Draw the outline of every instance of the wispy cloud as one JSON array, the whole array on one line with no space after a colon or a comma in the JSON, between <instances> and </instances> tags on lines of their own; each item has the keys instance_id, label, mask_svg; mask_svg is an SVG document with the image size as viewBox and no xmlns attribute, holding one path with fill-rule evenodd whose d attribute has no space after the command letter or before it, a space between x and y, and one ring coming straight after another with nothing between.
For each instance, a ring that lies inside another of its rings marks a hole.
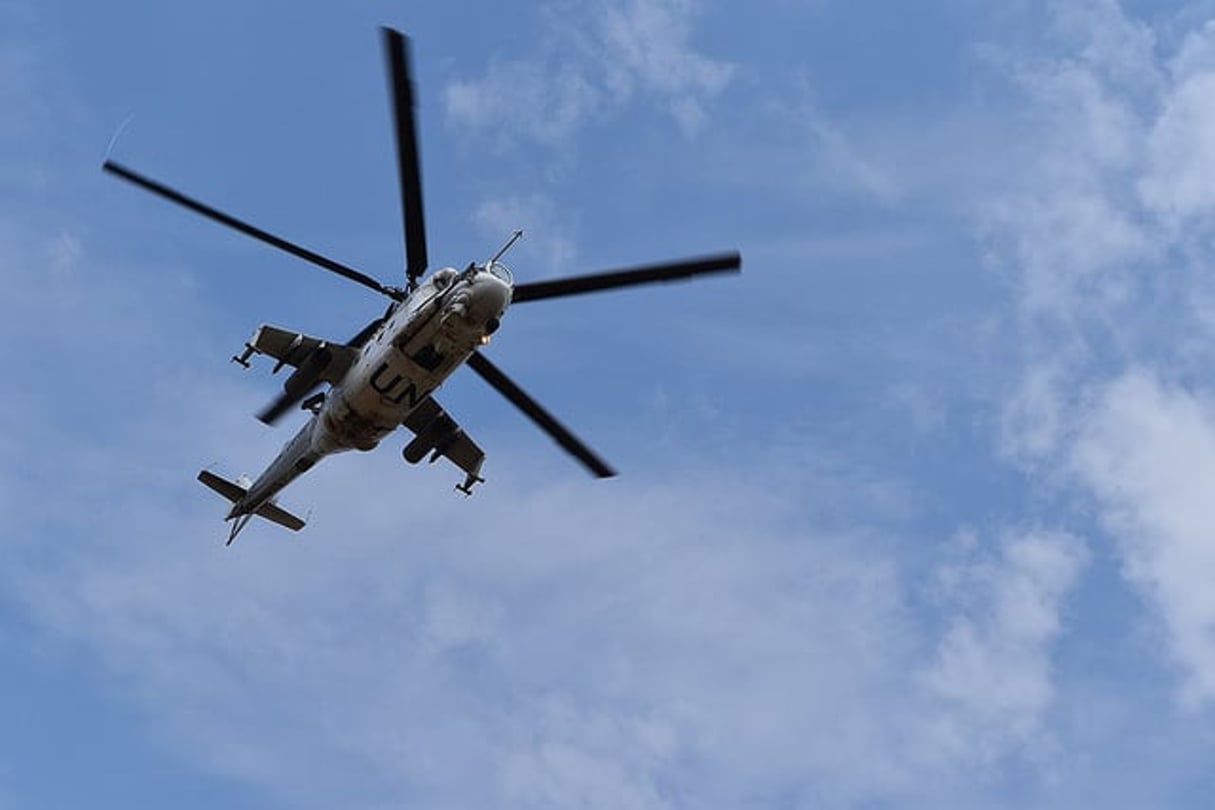
<instances>
[{"instance_id":1,"label":"wispy cloud","mask_svg":"<svg viewBox=\"0 0 1215 810\"><path fill-rule=\"evenodd\" d=\"M606 116L637 97L655 102L675 119L685 134L694 135L701 127L707 114L706 107L728 84L733 68L727 63L704 56L691 45L692 23L701 5L695 0L631 0L627 3L551 4L546 7L547 43L536 55L494 63L484 78L452 82L445 90L446 111L452 123L487 132L493 138L524 138L551 147L567 147L571 137L590 122Z\"/></svg>"},{"instance_id":2,"label":"wispy cloud","mask_svg":"<svg viewBox=\"0 0 1215 810\"><path fill-rule=\"evenodd\" d=\"M475 509L413 498L379 514L359 516L340 506L349 487L370 486L399 471L397 461L382 456L371 465L347 465L340 488L319 482L310 494L319 508L312 535L293 550L287 539L256 533L232 555L216 555L212 545L170 541L214 523L217 513L205 496L179 514L141 507L138 487L117 479L97 493L116 507L95 513L96 552L63 554L61 564L12 579L42 622L91 649L161 713L173 738L210 765L290 795L350 790L352 774L365 774L363 797L390 799L435 789L459 804L532 799L564 804L595 794L646 806L680 767L691 767L731 794L768 790L773 782L797 786L806 767L826 778L843 760L838 746L793 746L819 725L852 724L870 696L862 685L888 665L875 651L898 643L887 635L897 589L885 567L831 542L828 550L756 522L755 504L777 505L760 490L641 485L599 493L582 485L561 490L503 481ZM880 726L872 715L854 753L876 742ZM855 792L870 778L868 771L843 778ZM732 775L712 774L711 762L732 761ZM483 778L471 783L460 775L475 762ZM80 499L82 488L65 480L65 489ZM327 529L345 525L345 542ZM123 516L138 513L138 532ZM299 734L283 735L286 717Z\"/></svg>"},{"instance_id":3,"label":"wispy cloud","mask_svg":"<svg viewBox=\"0 0 1215 810\"><path fill-rule=\"evenodd\" d=\"M1215 115L1208 102L1215 91L1215 33L1209 23L1204 28L1189 35L1168 67L1169 86L1161 99L1162 108L1152 124L1148 143L1147 166L1140 187L1145 203L1174 229L1183 227L1209 229L1201 220L1208 219L1215 208L1215 192L1211 188L1215 172Z\"/></svg>"},{"instance_id":4,"label":"wispy cloud","mask_svg":"<svg viewBox=\"0 0 1215 810\"><path fill-rule=\"evenodd\" d=\"M1151 372L1134 368L1109 383L1098 395L1074 448L1074 463L1078 476L1097 498L1105 524L1119 538L1126 574L1159 609L1170 656L1182 669L1185 701L1194 706L1215 700L1215 602L1209 583L1215 568L1215 550L1211 528L1215 523L1215 504L1210 496L1211 481L1215 480L1215 407L1210 389L1195 390L1162 381Z\"/></svg>"},{"instance_id":5,"label":"wispy cloud","mask_svg":"<svg viewBox=\"0 0 1215 810\"><path fill-rule=\"evenodd\" d=\"M963 709L966 720L995 735L993 740L959 739L964 745L1027 744L1038 730L1052 699L1051 651L1063 629L1062 613L1066 599L1083 572L1089 557L1085 545L1078 538L1059 532L1032 532L1005 536L996 558L970 554L977 557L942 569L942 581L960 608L939 645L936 660L925 676L931 690L953 707ZM999 755L999 748L983 750L982 756Z\"/></svg>"},{"instance_id":6,"label":"wispy cloud","mask_svg":"<svg viewBox=\"0 0 1215 810\"><path fill-rule=\"evenodd\" d=\"M550 273L560 271L569 272L577 257L576 228L558 208L550 196L537 192L526 195L515 195L483 201L474 214L474 219L481 233L490 239L504 239L516 229L525 230L526 240L514 249L539 262L542 269Z\"/></svg>"},{"instance_id":7,"label":"wispy cloud","mask_svg":"<svg viewBox=\"0 0 1215 810\"><path fill-rule=\"evenodd\" d=\"M1116 3L1055 4L1057 30L1069 45L1068 55L1017 70L1018 81L1039 117L1038 137L1045 146L1026 170L1026 193L994 200L985 222L1002 258L1016 270L1020 289L1020 330L1026 366L1006 409L1005 436L1011 451L1057 486L1068 483L1098 501L1108 530L1116 539L1128 579L1156 609L1167 632L1169 655L1182 666L1185 694L1193 703L1215 700L1211 651L1203 639L1215 625L1215 615L1198 581L1215 576L1215 559L1201 550L1207 538L1199 527L1208 502L1199 483L1215 455L1210 439L1209 389L1200 373L1211 353L1200 345L1210 334L1203 302L1211 301L1209 227L1215 166L1210 147L1212 121L1203 104L1215 84L1215 33L1206 25L1190 32L1173 56L1159 56L1153 29L1128 17Z\"/></svg>"}]
</instances>

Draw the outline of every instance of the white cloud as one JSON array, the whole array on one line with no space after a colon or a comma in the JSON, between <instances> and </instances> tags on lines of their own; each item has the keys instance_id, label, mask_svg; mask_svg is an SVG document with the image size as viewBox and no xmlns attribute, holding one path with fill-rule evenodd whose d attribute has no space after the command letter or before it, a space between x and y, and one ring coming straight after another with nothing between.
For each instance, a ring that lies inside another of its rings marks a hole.
<instances>
[{"instance_id":1,"label":"white cloud","mask_svg":"<svg viewBox=\"0 0 1215 810\"><path fill-rule=\"evenodd\" d=\"M1208 23L1203 29L1188 36L1171 69L1172 84L1162 102L1163 108L1152 129L1149 156L1150 166L1141 184L1144 200L1168 222L1179 226L1178 220L1190 220L1187 224L1196 225L1195 218L1209 217L1215 207L1215 145L1215 114L1210 103L1215 94L1215 24Z\"/></svg>"},{"instance_id":2,"label":"white cloud","mask_svg":"<svg viewBox=\"0 0 1215 810\"><path fill-rule=\"evenodd\" d=\"M317 803L351 788L349 775L371 773L351 804L436 791L456 807L517 801L552 807L590 800L641 807L659 806L662 784L707 782L729 797L803 788L809 773L847 795L878 795L894 787L890 770L903 755L880 742L898 695L884 691L899 624L898 587L887 565L828 536L784 535L777 499L735 480L729 486L637 484L610 490L498 480L472 504L413 497L378 514L351 512L349 490L382 488L387 475L405 476L395 459L383 455L345 460L344 485L329 492L335 478L316 479L310 494L318 510L309 534L296 540L267 529L247 533L230 553L218 548L219 505L202 492L178 513L143 504L143 493L117 475L97 494L115 507L94 513L95 551L67 554L55 566L8 577L43 623L94 652L158 714L185 751L222 771ZM419 486L434 485L434 474L410 477ZM64 489L79 499L81 487L64 479Z\"/></svg>"},{"instance_id":3,"label":"white cloud","mask_svg":"<svg viewBox=\"0 0 1215 810\"><path fill-rule=\"evenodd\" d=\"M1150 372L1134 369L1106 386L1099 397L1074 449L1074 465L1079 476L1097 497L1103 519L1119 539L1127 577L1139 587L1161 617L1172 656L1183 671L1186 699L1193 705L1215 699L1215 590L1215 501L1210 494L1215 475L1215 409L1210 392L1197 393L1163 383Z\"/></svg>"},{"instance_id":4,"label":"white cloud","mask_svg":"<svg viewBox=\"0 0 1215 810\"><path fill-rule=\"evenodd\" d=\"M671 806L646 775L651 769L665 764L677 747L669 726L634 718L623 717L619 711L591 713L565 700L547 700L539 710L536 743L521 746L510 754L502 767L501 781L504 797L511 806L545 807L660 808ZM621 751L633 752L625 758L635 762L621 763Z\"/></svg>"},{"instance_id":5,"label":"white cloud","mask_svg":"<svg viewBox=\"0 0 1215 810\"><path fill-rule=\"evenodd\" d=\"M1151 28L1128 17L1116 2L1057 3L1056 21L1068 44L1067 54L1023 70L1017 75L1035 114L1040 153L1021 167L1025 191L991 200L985 221L999 260L1014 269L1019 287L1018 338L1023 344L1024 367L1004 406L1004 445L1052 490L1070 483L1081 496L1093 496L1121 557L1127 579L1159 613L1166 636L1161 648L1180 666L1185 696L1194 704L1215 699L1215 647L1210 640L1215 611L1200 582L1212 573L1212 559L1204 551L1205 482L1213 448L1206 388L1197 383L1210 352L1199 344L1209 339L1213 254L1207 242L1207 220L1215 204L1215 151L1210 147L1215 121L1205 110L1215 91L1213 29L1209 24L1185 37L1175 58L1159 55Z\"/></svg>"},{"instance_id":6,"label":"white cloud","mask_svg":"<svg viewBox=\"0 0 1215 810\"><path fill-rule=\"evenodd\" d=\"M1071 429L1068 396L1073 394L1070 381L1074 366L1071 358L1065 354L1056 360L1040 359L1024 370L1016 388L1008 393L1001 415L1000 449L1010 457L1030 466L1044 459L1050 459L1063 443Z\"/></svg>"},{"instance_id":7,"label":"white cloud","mask_svg":"<svg viewBox=\"0 0 1215 810\"><path fill-rule=\"evenodd\" d=\"M1119 0L1070 0L1066 2L1053 2L1048 5L1052 34L1067 52L1069 60L1098 76L1102 82L1112 83L1133 95L1159 92L1162 76L1156 52L1158 37L1151 26L1126 14Z\"/></svg>"},{"instance_id":8,"label":"white cloud","mask_svg":"<svg viewBox=\"0 0 1215 810\"><path fill-rule=\"evenodd\" d=\"M1070 189L1060 194L1058 185L1050 185L1045 197L1038 193L1013 201L1001 201L988 208L987 229L1015 235L1015 259L1023 275L1021 291L1025 313L1032 317L1046 316L1066 325L1094 314L1104 314L1110 306L1123 303L1126 280L1119 276L1129 262L1149 256L1151 245L1139 221L1116 205L1100 190Z\"/></svg>"},{"instance_id":9,"label":"white cloud","mask_svg":"<svg viewBox=\"0 0 1215 810\"><path fill-rule=\"evenodd\" d=\"M517 228L525 231L525 239L511 250L540 262L542 268L548 272L569 272L577 257L577 248L574 236L576 229L558 209L551 197L540 192L527 195L514 195L484 201L475 212L474 218L479 230L489 240L504 240ZM509 257L503 260L509 265L511 261Z\"/></svg>"},{"instance_id":10,"label":"white cloud","mask_svg":"<svg viewBox=\"0 0 1215 810\"><path fill-rule=\"evenodd\" d=\"M632 0L626 7L608 6L602 11L600 24L604 49L603 63L609 72L608 84L618 96L628 97L635 87L666 97L671 106L671 111L687 134L699 130L705 116L702 101L721 93L733 73L732 66L703 57L690 48L691 21L697 11L698 4L692 0Z\"/></svg>"},{"instance_id":11,"label":"white cloud","mask_svg":"<svg viewBox=\"0 0 1215 810\"><path fill-rule=\"evenodd\" d=\"M689 43L699 3L688 0L631 0L624 5L601 2L548 8L546 16L550 28L548 40L537 55L492 64L485 78L452 82L444 91L448 118L457 124L484 131L497 138L528 138L550 147L566 146L571 136L590 122L611 113L637 96L652 99L667 110L688 136L698 132L707 114L704 106L723 91L732 74L732 66L699 54Z\"/></svg>"},{"instance_id":12,"label":"white cloud","mask_svg":"<svg viewBox=\"0 0 1215 810\"><path fill-rule=\"evenodd\" d=\"M1012 75L1027 98L1032 131L1022 137L1032 138L1036 148L1026 154L1010 149L1011 170L978 209L980 225L1002 247L1001 257L1012 261L1020 275L1019 298L1026 317L1042 317L1069 328L1120 303L1126 281L1121 276L1128 264L1153 258L1159 247L1149 223L1144 223L1133 184L1143 164L1149 129L1138 110L1138 98L1124 85L1111 83L1106 74L1126 72L1121 60L1137 55L1100 46L1108 39L1135 38L1136 26L1107 18L1108 2L1080 4L1091 12L1083 17L1092 27L1080 47L1081 55L1011 67ZM1095 6L1104 10L1103 15L1092 14Z\"/></svg>"},{"instance_id":13,"label":"white cloud","mask_svg":"<svg viewBox=\"0 0 1215 810\"><path fill-rule=\"evenodd\" d=\"M1215 205L1215 192L1211 188L1215 172L1215 115L1210 102L1215 93L1215 71L1185 80L1168 99L1165 111L1153 130L1151 158L1154 170L1143 180L1144 200L1167 217L1182 218L1209 216Z\"/></svg>"},{"instance_id":14,"label":"white cloud","mask_svg":"<svg viewBox=\"0 0 1215 810\"><path fill-rule=\"evenodd\" d=\"M583 76L562 66L552 69L538 62L516 61L493 65L485 79L454 82L445 89L446 110L448 117L460 124L489 132L492 137L525 135L549 146L561 145L592 117L597 114L603 102L600 91Z\"/></svg>"},{"instance_id":15,"label":"white cloud","mask_svg":"<svg viewBox=\"0 0 1215 810\"><path fill-rule=\"evenodd\" d=\"M1053 696L1050 653L1063 630L1062 614L1067 596L1078 581L1088 561L1088 551L1080 539L1061 532L1029 532L1004 538L997 559L981 557L946 569L944 581L961 605L938 648L934 665L924 674L931 690L951 706L963 710L966 720L994 736L995 744L1026 743L1037 732ZM994 743L980 737L979 744L986 746ZM975 738L962 742L973 746Z\"/></svg>"}]
</instances>

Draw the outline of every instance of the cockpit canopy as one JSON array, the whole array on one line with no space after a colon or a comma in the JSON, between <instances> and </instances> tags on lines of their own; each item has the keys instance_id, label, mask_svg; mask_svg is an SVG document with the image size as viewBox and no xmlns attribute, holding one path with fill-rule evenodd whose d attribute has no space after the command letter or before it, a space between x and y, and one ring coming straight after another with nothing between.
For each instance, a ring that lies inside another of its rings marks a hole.
<instances>
[{"instance_id":1,"label":"cockpit canopy","mask_svg":"<svg viewBox=\"0 0 1215 810\"><path fill-rule=\"evenodd\" d=\"M490 261L484 268L497 278L508 285L513 286L513 277L511 271L502 263L495 261Z\"/></svg>"},{"instance_id":2,"label":"cockpit canopy","mask_svg":"<svg viewBox=\"0 0 1215 810\"><path fill-rule=\"evenodd\" d=\"M477 272L487 272L513 289L513 276L508 267L498 261L491 261L487 263L475 266ZM461 275L454 267L443 267L432 274L428 282L441 291L445 289Z\"/></svg>"}]
</instances>

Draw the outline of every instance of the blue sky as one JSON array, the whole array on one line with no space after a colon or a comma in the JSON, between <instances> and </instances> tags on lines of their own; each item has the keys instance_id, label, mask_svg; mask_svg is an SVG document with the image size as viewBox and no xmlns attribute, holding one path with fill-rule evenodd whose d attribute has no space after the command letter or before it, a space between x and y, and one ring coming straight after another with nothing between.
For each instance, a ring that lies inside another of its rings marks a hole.
<instances>
[{"instance_id":1,"label":"blue sky","mask_svg":"<svg viewBox=\"0 0 1215 810\"><path fill-rule=\"evenodd\" d=\"M1215 387L1215 2L880 2L663 0L324 4L291 2L181 4L0 0L0 335L10 350L0 414L0 808L201 807L1206 807L1215 784ZM486 485L468 501L451 493L456 470L401 463L401 434L374 452L333 458L288 490L283 502L312 516L302 536L258 525L223 549L222 503L193 479L199 467L256 474L294 427L265 428L251 416L277 388L264 365L244 372L227 359L262 321L342 340L383 309L375 296L102 175L99 165L117 128L113 157L262 226L394 283L403 267L390 129L377 24L413 35L430 255L435 266L486 257L517 226L529 231L509 262L527 280L723 249L743 251L743 276L513 308L489 354L622 471L618 480L594 482L472 374L456 374L439 398L487 451Z\"/></svg>"}]
</instances>

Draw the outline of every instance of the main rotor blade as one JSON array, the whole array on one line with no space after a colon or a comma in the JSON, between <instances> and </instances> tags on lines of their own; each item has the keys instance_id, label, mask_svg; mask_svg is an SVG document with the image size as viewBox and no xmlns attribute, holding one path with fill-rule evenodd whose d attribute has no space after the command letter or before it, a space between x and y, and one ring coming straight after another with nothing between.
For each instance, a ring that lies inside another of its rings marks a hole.
<instances>
[{"instance_id":1,"label":"main rotor blade","mask_svg":"<svg viewBox=\"0 0 1215 810\"><path fill-rule=\"evenodd\" d=\"M415 98L406 37L394 29L382 27L382 36L391 94L405 242L407 277L411 286L425 272L428 262L415 117Z\"/></svg>"},{"instance_id":2,"label":"main rotor blade","mask_svg":"<svg viewBox=\"0 0 1215 810\"><path fill-rule=\"evenodd\" d=\"M346 343L347 346L361 349L383 324L387 317L385 316L372 321Z\"/></svg>"},{"instance_id":3,"label":"main rotor blade","mask_svg":"<svg viewBox=\"0 0 1215 810\"><path fill-rule=\"evenodd\" d=\"M520 388L495 365L479 352L474 352L467 361L468 366L529 417L564 449L578 459L595 475L601 478L612 477L617 473L558 421L545 409Z\"/></svg>"},{"instance_id":4,"label":"main rotor blade","mask_svg":"<svg viewBox=\"0 0 1215 810\"><path fill-rule=\"evenodd\" d=\"M181 205L208 218L307 261L394 299L400 300L404 297L401 291L384 285L375 279L352 268L281 238L189 197L163 184L153 180L113 161L107 160L103 165L103 169L173 202Z\"/></svg>"},{"instance_id":5,"label":"main rotor blade","mask_svg":"<svg viewBox=\"0 0 1215 810\"><path fill-rule=\"evenodd\" d=\"M583 294L608 289L657 282L670 282L705 274L732 272L738 272L741 266L741 255L737 252L731 252L573 277L563 278L547 281L516 284L512 296L512 303Z\"/></svg>"},{"instance_id":6,"label":"main rotor blade","mask_svg":"<svg viewBox=\"0 0 1215 810\"><path fill-rule=\"evenodd\" d=\"M292 393L284 391L261 411L256 416L258 420L267 425L274 425L300 402L309 395L319 386L319 381L311 387L299 393Z\"/></svg>"}]
</instances>

